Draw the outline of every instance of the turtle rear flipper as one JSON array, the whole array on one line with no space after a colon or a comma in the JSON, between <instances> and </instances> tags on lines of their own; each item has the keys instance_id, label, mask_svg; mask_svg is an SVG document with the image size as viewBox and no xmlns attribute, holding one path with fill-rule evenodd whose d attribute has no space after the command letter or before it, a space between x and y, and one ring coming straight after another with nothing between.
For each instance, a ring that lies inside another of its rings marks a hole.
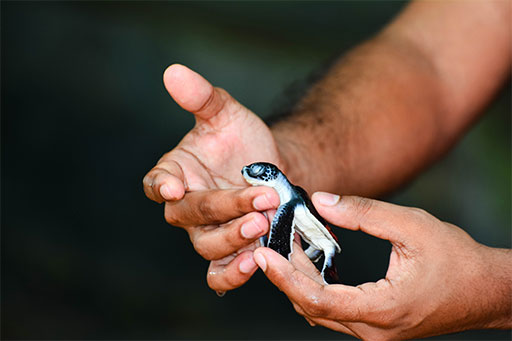
<instances>
[{"instance_id":1,"label":"turtle rear flipper","mask_svg":"<svg viewBox=\"0 0 512 341\"><path fill-rule=\"evenodd\" d=\"M268 243L268 247L277 252L289 260L290 255L292 252L292 248L294 236L294 208L296 204L293 200L280 206L279 207L272 221Z\"/></svg>"},{"instance_id":2,"label":"turtle rear flipper","mask_svg":"<svg viewBox=\"0 0 512 341\"><path fill-rule=\"evenodd\" d=\"M325 252L325 257L323 267L321 273L322 276L324 280L327 284L339 284L340 282L334 260L335 249L330 252Z\"/></svg>"},{"instance_id":3,"label":"turtle rear flipper","mask_svg":"<svg viewBox=\"0 0 512 341\"><path fill-rule=\"evenodd\" d=\"M305 253L311 261L315 263L319 261L319 260L323 254L323 250L319 250L312 246L309 246L305 251Z\"/></svg>"}]
</instances>

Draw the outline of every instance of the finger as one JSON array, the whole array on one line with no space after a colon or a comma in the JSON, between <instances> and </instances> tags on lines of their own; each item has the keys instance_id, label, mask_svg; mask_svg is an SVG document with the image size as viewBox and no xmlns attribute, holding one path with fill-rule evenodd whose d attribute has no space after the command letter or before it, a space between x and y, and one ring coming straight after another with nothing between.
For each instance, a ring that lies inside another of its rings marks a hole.
<instances>
[{"instance_id":1,"label":"finger","mask_svg":"<svg viewBox=\"0 0 512 341\"><path fill-rule=\"evenodd\" d=\"M263 271L270 281L288 296L291 301L299 305L306 314L311 317L322 316L326 314L330 303L326 299L324 291L325 287L307 276L284 258L276 252L268 248L257 248L254 253L254 260ZM319 312L320 307L324 307L326 311ZM311 311L314 307L315 312Z\"/></svg>"},{"instance_id":2,"label":"finger","mask_svg":"<svg viewBox=\"0 0 512 341\"><path fill-rule=\"evenodd\" d=\"M315 327L316 325L316 323L312 322L314 321L310 319L304 316L304 317L308 323L309 323L311 327Z\"/></svg>"},{"instance_id":3,"label":"finger","mask_svg":"<svg viewBox=\"0 0 512 341\"><path fill-rule=\"evenodd\" d=\"M169 93L178 104L184 109L194 114L198 119L209 120L220 112L227 113L234 113L244 108L223 89L213 87L210 83L199 74L184 66L179 64L174 64L167 68L164 74L164 84Z\"/></svg>"},{"instance_id":4,"label":"finger","mask_svg":"<svg viewBox=\"0 0 512 341\"><path fill-rule=\"evenodd\" d=\"M304 317L308 323L312 326L320 325L330 329L354 336L360 339L363 339L359 335L355 333L355 331L350 328L349 323L342 323L334 320L317 317L312 317L307 315L305 311L301 307L301 306L293 302L292 301L293 306L297 313Z\"/></svg>"},{"instance_id":5,"label":"finger","mask_svg":"<svg viewBox=\"0 0 512 341\"><path fill-rule=\"evenodd\" d=\"M168 223L175 226L186 227L190 227L200 225L216 225L224 223L253 211L261 211L279 207L279 197L275 191L271 188L262 186L257 187L248 187L243 189L213 190L199 191L186 193L182 200L166 202L165 209L165 218Z\"/></svg>"},{"instance_id":6,"label":"finger","mask_svg":"<svg viewBox=\"0 0 512 341\"><path fill-rule=\"evenodd\" d=\"M353 230L360 230L371 235L394 242L402 242L407 236L412 235L411 231L412 225L407 219L410 215L408 211L413 209L403 207L380 201L354 196L346 196L340 197L333 194L322 192L313 193L312 201L321 216L334 225Z\"/></svg>"},{"instance_id":7,"label":"finger","mask_svg":"<svg viewBox=\"0 0 512 341\"><path fill-rule=\"evenodd\" d=\"M226 224L216 227L193 227L188 229L190 237L196 251L203 257L208 260L221 259L231 254L253 242L259 237L269 232L269 223L262 213L255 212L251 212L240 218L235 219Z\"/></svg>"},{"instance_id":8,"label":"finger","mask_svg":"<svg viewBox=\"0 0 512 341\"><path fill-rule=\"evenodd\" d=\"M333 320L321 318L316 317L318 318L311 318L310 321L314 323L335 331L341 332L345 334L351 335L359 339L362 339L359 335L345 325L339 322Z\"/></svg>"},{"instance_id":9,"label":"finger","mask_svg":"<svg viewBox=\"0 0 512 341\"><path fill-rule=\"evenodd\" d=\"M248 281L258 268L253 258L252 251L246 251L233 258L229 257L230 261L226 264L224 260L212 261L210 264L207 277L207 281L210 288L216 291L228 291L239 287Z\"/></svg>"},{"instance_id":10,"label":"finger","mask_svg":"<svg viewBox=\"0 0 512 341\"><path fill-rule=\"evenodd\" d=\"M294 236L294 249L295 251L295 247L296 247L302 250L301 239L300 235L297 233L295 233Z\"/></svg>"},{"instance_id":11,"label":"finger","mask_svg":"<svg viewBox=\"0 0 512 341\"><path fill-rule=\"evenodd\" d=\"M273 284L286 294L291 301L299 305L303 311L308 317L313 318L320 317L326 319L331 319L343 321L359 321L364 320L365 314L371 312L375 308L378 303L377 297L373 294L366 293L356 287L352 287L339 284L333 285L323 285L318 283L296 268L283 257L271 249L260 247L254 251L254 260Z\"/></svg>"},{"instance_id":12,"label":"finger","mask_svg":"<svg viewBox=\"0 0 512 341\"><path fill-rule=\"evenodd\" d=\"M182 169L178 163L173 160L161 161L165 158L163 158L158 163L143 179L144 190L147 197L152 200L160 203L166 200L179 200L184 196L186 188L185 177Z\"/></svg>"},{"instance_id":13,"label":"finger","mask_svg":"<svg viewBox=\"0 0 512 341\"><path fill-rule=\"evenodd\" d=\"M302 249L300 242L296 240L294 243L293 252L291 256L291 262L295 268L299 270L307 276L314 280L318 283L322 285L324 284L323 280L320 273L316 267L311 261Z\"/></svg>"}]
</instances>

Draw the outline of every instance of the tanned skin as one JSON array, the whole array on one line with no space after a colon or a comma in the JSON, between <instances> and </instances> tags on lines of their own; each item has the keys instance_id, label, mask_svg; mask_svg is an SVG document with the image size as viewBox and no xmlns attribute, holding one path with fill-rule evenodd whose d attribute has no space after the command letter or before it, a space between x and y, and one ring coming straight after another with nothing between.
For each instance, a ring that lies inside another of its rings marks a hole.
<instances>
[{"instance_id":1,"label":"tanned skin","mask_svg":"<svg viewBox=\"0 0 512 341\"><path fill-rule=\"evenodd\" d=\"M364 43L341 58L299 103L293 116L271 128L287 156L295 150L297 155L291 161L294 167L286 167L287 175L311 189L374 196L396 188L435 160L453 145L483 110L510 74L511 43L510 24L510 3L506 1L433 1L413 3L374 39ZM315 165L323 176L316 176L309 165Z\"/></svg>"},{"instance_id":2,"label":"tanned skin","mask_svg":"<svg viewBox=\"0 0 512 341\"><path fill-rule=\"evenodd\" d=\"M320 286L317 274L298 251L291 264L267 248L258 248L257 237L268 233L269 225L262 212L277 208L280 200L274 190L263 187L247 187L239 173L242 166L258 161L273 162L294 182L311 192L320 191L376 197L403 184L445 153L471 125L510 75L511 59L511 2L491 1L435 1L413 2L392 22L377 35L340 58L300 101L290 116L269 128L257 116L237 102L226 91L214 87L198 74L181 65L171 65L164 74L164 83L170 94L181 107L195 115L196 125L173 150L164 155L144 179L144 190L150 199L165 203L165 218L171 224L186 229L196 250L211 263L207 278L210 287L220 292L242 286L260 266L274 284L286 293L296 308L309 322L363 338L380 339L414 338L474 328L512 328L510 305L512 298L512 256L510 250L489 248L477 243L456 226L444 223L421 210L396 206L358 197L340 197L326 193L316 193L313 202L322 216L335 225L360 230L390 241L393 245L388 272L382 281L351 287L338 285Z\"/></svg>"}]
</instances>

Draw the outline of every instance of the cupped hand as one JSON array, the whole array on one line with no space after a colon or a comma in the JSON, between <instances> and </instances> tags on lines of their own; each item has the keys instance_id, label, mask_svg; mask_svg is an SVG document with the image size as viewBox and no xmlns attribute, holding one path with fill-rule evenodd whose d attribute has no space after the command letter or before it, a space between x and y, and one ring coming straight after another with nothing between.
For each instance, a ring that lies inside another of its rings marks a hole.
<instances>
[{"instance_id":1,"label":"cupped hand","mask_svg":"<svg viewBox=\"0 0 512 341\"><path fill-rule=\"evenodd\" d=\"M270 280L287 295L297 312L305 317L311 325L319 325L364 339L377 340L391 340L416 338L476 328L497 328L510 327L510 302L512 298L511 250L492 249L477 243L466 233L456 226L442 222L424 211L357 197L340 197L326 193L315 193L311 199L320 214L333 224L349 229L362 231L393 243L386 277L374 283L365 283L356 287L343 285L324 285L318 272L300 248L295 248L291 263L269 248L258 248L254 253L254 259ZM363 250L360 257L366 257Z\"/></svg>"},{"instance_id":2,"label":"cupped hand","mask_svg":"<svg viewBox=\"0 0 512 341\"><path fill-rule=\"evenodd\" d=\"M273 135L261 119L230 96L225 90L214 87L200 75L184 66L176 64L169 67L164 74L164 84L169 93L182 108L194 114L196 121L195 125L175 148L163 156L143 180L144 190L147 197L159 203L165 202L165 220L172 225L182 227L187 231L196 250L206 259L212 260L207 278L211 288L218 291L225 291L238 287L247 281L257 268L252 258L252 251L258 245L257 239L268 232L269 224L262 212L279 206L279 197L273 189L262 187L249 187L240 174L243 166L258 161L267 161L286 169Z\"/></svg>"}]
</instances>

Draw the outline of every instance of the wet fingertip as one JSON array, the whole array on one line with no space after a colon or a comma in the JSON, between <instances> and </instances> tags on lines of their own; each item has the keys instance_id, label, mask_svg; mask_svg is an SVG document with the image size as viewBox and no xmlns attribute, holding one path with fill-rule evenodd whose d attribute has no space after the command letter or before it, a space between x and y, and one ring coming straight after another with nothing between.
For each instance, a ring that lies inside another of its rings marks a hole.
<instances>
[{"instance_id":1,"label":"wet fingertip","mask_svg":"<svg viewBox=\"0 0 512 341\"><path fill-rule=\"evenodd\" d=\"M153 177L152 177L148 174L146 174L143 178L142 180L143 186L148 187L152 187L153 185Z\"/></svg>"}]
</instances>

